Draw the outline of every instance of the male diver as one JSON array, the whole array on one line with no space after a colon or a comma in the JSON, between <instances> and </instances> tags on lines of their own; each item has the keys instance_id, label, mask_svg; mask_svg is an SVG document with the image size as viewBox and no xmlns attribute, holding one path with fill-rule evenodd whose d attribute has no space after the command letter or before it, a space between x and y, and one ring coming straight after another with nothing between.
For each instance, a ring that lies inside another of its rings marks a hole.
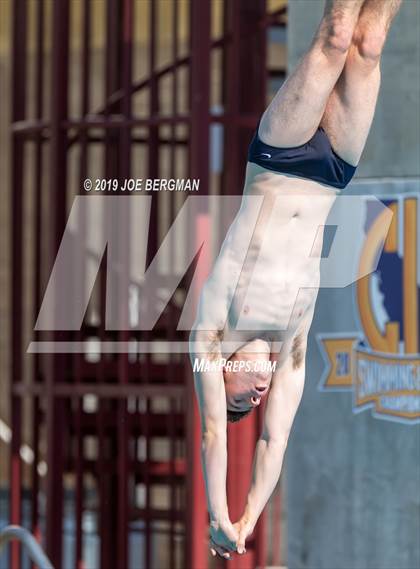
<instances>
[{"instance_id":1,"label":"male diver","mask_svg":"<svg viewBox=\"0 0 420 569\"><path fill-rule=\"evenodd\" d=\"M213 364L224 357L231 362L248 362L248 367L207 368L194 372L195 387L200 409L202 433L202 458L210 519L210 547L212 554L230 558L231 552L244 553L246 539L251 533L279 478L288 437L304 388L306 346L319 285L319 264L322 245L322 232L315 237L314 228L323 227L337 193L349 183L359 162L373 119L380 83L380 60L387 33L403 0L327 0L323 17L310 47L264 112L250 146L241 208L229 230L211 274L202 290L197 318L191 336L191 361L204 357ZM253 477L243 515L235 524L230 521L226 493L227 448L227 420L236 421L246 415L267 396L262 433L256 445ZM275 372L267 371L256 364L275 361ZM248 230L254 227L249 247ZM243 258L244 242L248 251Z\"/></svg>"}]
</instances>

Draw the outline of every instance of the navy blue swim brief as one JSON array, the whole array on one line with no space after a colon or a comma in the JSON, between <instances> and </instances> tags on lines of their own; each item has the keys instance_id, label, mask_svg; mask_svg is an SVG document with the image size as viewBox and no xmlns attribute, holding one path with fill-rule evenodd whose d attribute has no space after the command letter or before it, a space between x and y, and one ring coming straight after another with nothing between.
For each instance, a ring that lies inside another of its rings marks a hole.
<instances>
[{"instance_id":1,"label":"navy blue swim brief","mask_svg":"<svg viewBox=\"0 0 420 569\"><path fill-rule=\"evenodd\" d=\"M349 164L336 154L332 148L328 136L322 127L318 127L313 137L303 145L291 148L279 148L268 145L261 141L258 135L258 127L255 133L248 150L248 161L259 165L267 169L308 179L337 188L342 189L347 186L356 171L356 167Z\"/></svg>"}]
</instances>

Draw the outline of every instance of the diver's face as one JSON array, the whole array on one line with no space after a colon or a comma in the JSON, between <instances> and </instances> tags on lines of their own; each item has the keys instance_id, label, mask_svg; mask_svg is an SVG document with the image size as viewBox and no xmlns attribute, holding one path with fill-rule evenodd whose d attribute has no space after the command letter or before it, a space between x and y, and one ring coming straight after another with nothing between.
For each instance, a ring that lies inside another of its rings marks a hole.
<instances>
[{"instance_id":1,"label":"diver's face","mask_svg":"<svg viewBox=\"0 0 420 569\"><path fill-rule=\"evenodd\" d=\"M238 360L250 362L250 370L232 371L225 370L224 375L227 409L230 411L242 412L258 406L267 394L271 383L272 375L271 371L255 371L253 364L255 360L254 356L251 360L246 354L232 355L231 360Z\"/></svg>"}]
</instances>

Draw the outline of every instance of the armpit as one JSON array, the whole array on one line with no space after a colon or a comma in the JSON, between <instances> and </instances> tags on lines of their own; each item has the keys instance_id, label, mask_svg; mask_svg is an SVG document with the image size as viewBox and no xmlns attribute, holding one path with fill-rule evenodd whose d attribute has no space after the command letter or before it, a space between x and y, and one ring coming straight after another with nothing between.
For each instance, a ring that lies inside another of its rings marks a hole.
<instances>
[{"instance_id":1,"label":"armpit","mask_svg":"<svg viewBox=\"0 0 420 569\"><path fill-rule=\"evenodd\" d=\"M190 337L190 354L195 357L203 357L213 361L220 357L221 357L221 346L224 335L224 329L215 329L213 330L193 330Z\"/></svg>"},{"instance_id":2,"label":"armpit","mask_svg":"<svg viewBox=\"0 0 420 569\"><path fill-rule=\"evenodd\" d=\"M207 353L210 360L215 360L221 356L221 343L223 339L224 335L224 330L215 330L209 332L208 343L208 349Z\"/></svg>"},{"instance_id":3,"label":"armpit","mask_svg":"<svg viewBox=\"0 0 420 569\"><path fill-rule=\"evenodd\" d=\"M294 371L301 367L304 361L306 349L306 343L302 331L294 338L291 350L292 364Z\"/></svg>"}]
</instances>

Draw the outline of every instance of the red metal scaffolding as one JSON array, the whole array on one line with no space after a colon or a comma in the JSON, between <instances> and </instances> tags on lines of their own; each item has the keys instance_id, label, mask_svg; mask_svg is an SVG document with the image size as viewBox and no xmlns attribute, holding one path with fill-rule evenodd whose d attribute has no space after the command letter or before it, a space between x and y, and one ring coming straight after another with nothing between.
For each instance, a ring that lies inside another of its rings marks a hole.
<instances>
[{"instance_id":1,"label":"red metal scaffolding","mask_svg":"<svg viewBox=\"0 0 420 569\"><path fill-rule=\"evenodd\" d=\"M79 60L80 77L75 87L70 78L72 0L37 1L31 16L34 49L29 47L29 1L13 0L12 189L12 382L11 523L22 524L22 469L20 451L27 418L34 457L31 473L31 531L44 539L47 553L56 568L62 567L65 487L74 491L74 566L84 568L84 513L87 508L96 513L100 568L162 567L162 547L168 549L165 566L200 569L222 561L209 560L207 541L208 522L200 459L200 429L188 357L172 358L162 363L149 354L134 361L128 354L101 355L95 362L80 354L26 354L25 329L33 329L45 287L52 269L75 192L69 180L76 177L80 193L98 147L102 152L101 177L123 179L132 176L134 156L144 153L144 178L163 178L167 167L171 177L200 178L200 193L241 194L247 146L266 102L267 64L267 28L284 25L284 9L268 15L264 0L230 0L223 2L221 37L214 37L211 26L215 4L209 0L195 0L188 4L189 48L181 50L180 30L181 1L166 0L171 19L171 64L158 66L157 53L161 39L158 16L159 2L148 0L148 42L144 55L148 69L146 78L134 75L135 31L135 0L104 0L104 66L101 86L103 107L94 108L92 76L93 0L82 0ZM80 332L31 332L31 339L59 341L181 339L176 329L180 308L171 300L153 332L108 331L105 327L106 255L97 278L97 320L86 319ZM261 411L229 429L228 497L232 518L239 518L249 485L253 453L261 419ZM235 568L265 567L267 560L267 530L263 514L246 556L236 558ZM212 178L210 160L211 127L217 123L223 126L223 174ZM149 263L159 247L161 197L154 194L148 252ZM215 72L214 55L220 58L219 110L212 112L211 88ZM170 110L162 111L162 82L170 78ZM146 92L147 111L136 112L133 100ZM12 545L11 568L21 567L19 546ZM165 447L165 456L154 459L157 441ZM170 219L176 216L175 194L170 194ZM46 497L46 509L41 513L37 497L42 492ZM158 490L166 495L164 507L155 505ZM133 546L133 534L141 534L142 547ZM29 401L31 414L23 414L23 398ZM186 275L179 288L187 290L191 275ZM29 247L33 270L23 260ZM46 475L37 467L42 460L48 465ZM31 312L27 311L26 294L31 294ZM70 153L77 152L78 161L70 163ZM94 406L88 409L86 397L94 398ZM93 440L95 453L86 451ZM185 111L182 92L188 93ZM29 212L24 207L29 200L33 204ZM41 525L41 515L45 517L45 532ZM279 563L278 553L270 561Z\"/></svg>"}]
</instances>

